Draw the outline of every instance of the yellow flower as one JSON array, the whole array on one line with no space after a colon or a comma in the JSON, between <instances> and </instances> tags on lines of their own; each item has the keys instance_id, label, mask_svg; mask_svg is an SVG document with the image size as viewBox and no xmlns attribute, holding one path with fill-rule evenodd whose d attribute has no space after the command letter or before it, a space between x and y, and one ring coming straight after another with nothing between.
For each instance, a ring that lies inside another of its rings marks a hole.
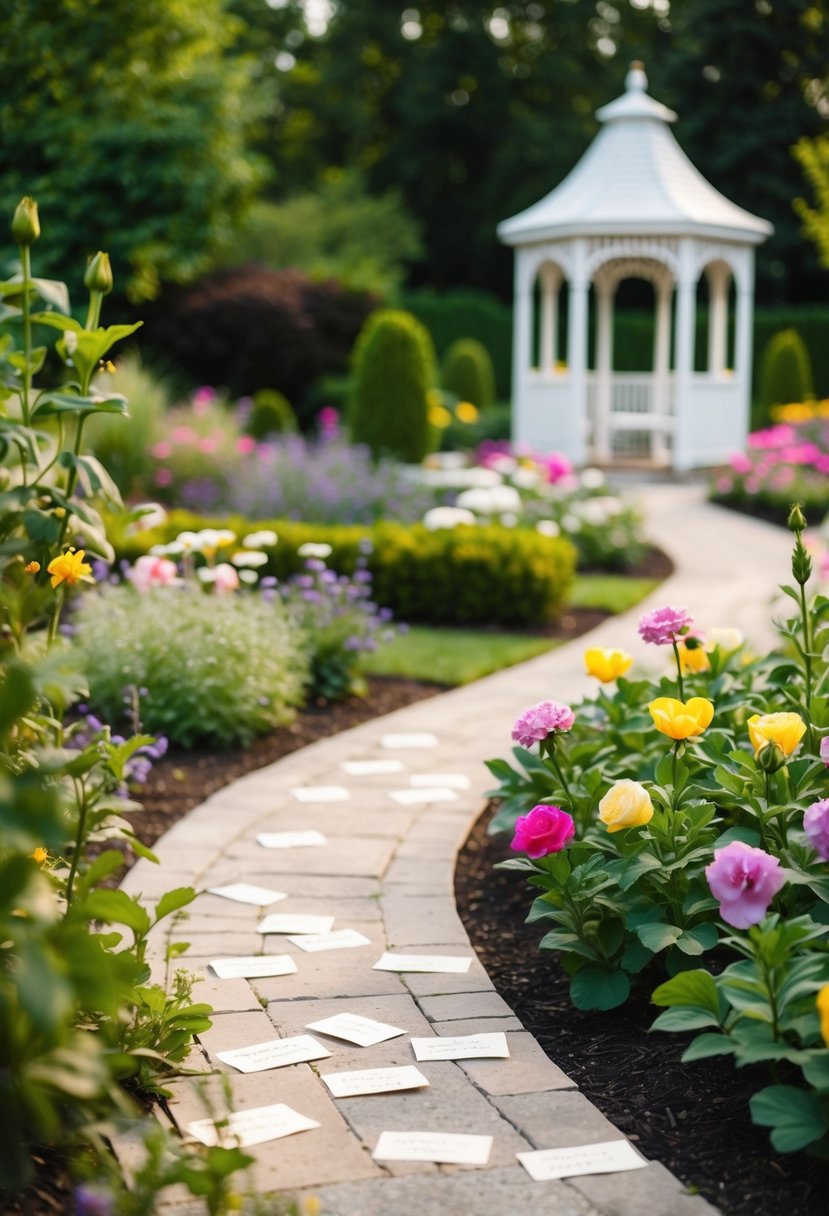
<instances>
[{"instance_id":1,"label":"yellow flower","mask_svg":"<svg viewBox=\"0 0 829 1216\"><path fill-rule=\"evenodd\" d=\"M51 584L53 588L64 582L72 585L80 580L91 581L91 566L84 561L85 551L71 548L66 552L56 557L48 564L47 571L51 576Z\"/></svg>"},{"instance_id":2,"label":"yellow flower","mask_svg":"<svg viewBox=\"0 0 829 1216\"><path fill-rule=\"evenodd\" d=\"M48 852L44 847L38 846L34 851L31 856L37 864L43 864L48 858Z\"/></svg>"},{"instance_id":3,"label":"yellow flower","mask_svg":"<svg viewBox=\"0 0 829 1216\"><path fill-rule=\"evenodd\" d=\"M458 420L466 424L471 424L477 421L479 416L479 411L471 402L462 401L456 406L455 413Z\"/></svg>"},{"instance_id":4,"label":"yellow flower","mask_svg":"<svg viewBox=\"0 0 829 1216\"><path fill-rule=\"evenodd\" d=\"M24 573L34 575L39 572L41 568L40 563L35 560L28 563L24 568Z\"/></svg>"},{"instance_id":5,"label":"yellow flower","mask_svg":"<svg viewBox=\"0 0 829 1216\"><path fill-rule=\"evenodd\" d=\"M701 735L712 721L714 710L713 702L705 698L693 697L686 703L674 698L660 697L651 702L648 707L656 727L660 732L677 741Z\"/></svg>"},{"instance_id":6,"label":"yellow flower","mask_svg":"<svg viewBox=\"0 0 829 1216\"><path fill-rule=\"evenodd\" d=\"M429 407L428 412L428 418L431 425L439 429L444 429L449 426L452 420L451 415L447 409L441 405L434 405Z\"/></svg>"},{"instance_id":7,"label":"yellow flower","mask_svg":"<svg viewBox=\"0 0 829 1216\"><path fill-rule=\"evenodd\" d=\"M700 673L710 670L710 663L706 652L702 645L697 639L692 639L698 644L689 647L687 640L677 640L677 646L681 668L684 673Z\"/></svg>"},{"instance_id":8,"label":"yellow flower","mask_svg":"<svg viewBox=\"0 0 829 1216\"><path fill-rule=\"evenodd\" d=\"M623 650L608 648L591 648L586 650L584 656L587 673L604 683L610 682L625 674L633 664L633 657Z\"/></svg>"},{"instance_id":9,"label":"yellow flower","mask_svg":"<svg viewBox=\"0 0 829 1216\"><path fill-rule=\"evenodd\" d=\"M749 718L747 724L751 742L755 752L755 757L770 743L777 744L785 758L790 757L799 744L806 730L806 726L799 714L792 712L779 712L763 715L756 714Z\"/></svg>"},{"instance_id":10,"label":"yellow flower","mask_svg":"<svg viewBox=\"0 0 829 1216\"><path fill-rule=\"evenodd\" d=\"M616 781L599 803L599 817L611 833L627 828L646 824L653 817L654 809L649 793L640 783L627 779Z\"/></svg>"},{"instance_id":11,"label":"yellow flower","mask_svg":"<svg viewBox=\"0 0 829 1216\"><path fill-rule=\"evenodd\" d=\"M820 1024L821 1034L827 1047L829 1047L829 984L825 984L818 992L816 1000L817 1009L820 1017Z\"/></svg>"}]
</instances>

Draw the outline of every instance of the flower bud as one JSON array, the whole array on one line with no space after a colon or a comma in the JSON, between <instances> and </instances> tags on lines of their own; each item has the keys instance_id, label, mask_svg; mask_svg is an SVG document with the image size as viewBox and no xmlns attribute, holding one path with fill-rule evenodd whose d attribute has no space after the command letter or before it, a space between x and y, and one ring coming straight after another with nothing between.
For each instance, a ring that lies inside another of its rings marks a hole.
<instances>
[{"instance_id":1,"label":"flower bud","mask_svg":"<svg viewBox=\"0 0 829 1216\"><path fill-rule=\"evenodd\" d=\"M89 260L84 277L84 286L91 292L97 292L104 296L113 289L113 277L108 253L99 251Z\"/></svg>"},{"instance_id":2,"label":"flower bud","mask_svg":"<svg viewBox=\"0 0 829 1216\"><path fill-rule=\"evenodd\" d=\"M777 743L771 742L760 749L756 756L756 760L760 768L766 773L771 774L776 772L786 764L786 756L782 748Z\"/></svg>"},{"instance_id":3,"label":"flower bud","mask_svg":"<svg viewBox=\"0 0 829 1216\"><path fill-rule=\"evenodd\" d=\"M802 542L798 533L796 544L792 558L792 572L795 579L800 585L804 585L809 581L812 571L812 563L808 552Z\"/></svg>"},{"instance_id":4,"label":"flower bud","mask_svg":"<svg viewBox=\"0 0 829 1216\"><path fill-rule=\"evenodd\" d=\"M790 530L797 533L801 532L807 528L807 522L799 503L791 504L789 515L787 519L787 525Z\"/></svg>"},{"instance_id":5,"label":"flower bud","mask_svg":"<svg viewBox=\"0 0 829 1216\"><path fill-rule=\"evenodd\" d=\"M14 213L11 229L14 240L18 246L28 246L34 243L40 235L40 227L37 204L34 200L28 197L24 197L17 206Z\"/></svg>"}]
</instances>

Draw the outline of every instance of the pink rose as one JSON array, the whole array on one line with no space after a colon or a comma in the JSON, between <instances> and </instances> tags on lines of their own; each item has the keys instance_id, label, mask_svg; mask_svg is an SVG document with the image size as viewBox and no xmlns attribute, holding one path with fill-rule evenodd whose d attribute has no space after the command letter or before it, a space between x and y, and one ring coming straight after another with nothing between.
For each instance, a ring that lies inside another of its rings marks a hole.
<instances>
[{"instance_id":1,"label":"pink rose","mask_svg":"<svg viewBox=\"0 0 829 1216\"><path fill-rule=\"evenodd\" d=\"M715 860L705 868L706 878L711 892L720 903L720 916L727 923L742 930L760 922L764 917L773 898L785 882L785 874L781 871L779 860L759 848L752 847L740 841L735 841L715 852Z\"/></svg>"},{"instance_id":2,"label":"pink rose","mask_svg":"<svg viewBox=\"0 0 829 1216\"><path fill-rule=\"evenodd\" d=\"M213 570L213 574L212 581L216 594L220 595L224 594L228 594L238 589L239 585L239 577L235 568L231 565L227 563L219 563Z\"/></svg>"},{"instance_id":3,"label":"pink rose","mask_svg":"<svg viewBox=\"0 0 829 1216\"><path fill-rule=\"evenodd\" d=\"M515 834L510 846L513 850L525 852L531 858L535 859L563 850L574 837L575 829L573 818L566 812L555 806L536 805L526 816L517 818L515 826Z\"/></svg>"},{"instance_id":4,"label":"pink rose","mask_svg":"<svg viewBox=\"0 0 829 1216\"><path fill-rule=\"evenodd\" d=\"M658 645L670 645L689 629L693 622L691 615L686 609L667 606L644 613L640 618L638 632L646 643Z\"/></svg>"},{"instance_id":5,"label":"pink rose","mask_svg":"<svg viewBox=\"0 0 829 1216\"><path fill-rule=\"evenodd\" d=\"M819 751L820 758L825 765L829 768L829 734L821 739Z\"/></svg>"},{"instance_id":6,"label":"pink rose","mask_svg":"<svg viewBox=\"0 0 829 1216\"><path fill-rule=\"evenodd\" d=\"M829 861L829 798L814 803L805 811L803 825L805 833L810 843L822 860ZM822 741L827 743L827 738Z\"/></svg>"},{"instance_id":7,"label":"pink rose","mask_svg":"<svg viewBox=\"0 0 829 1216\"><path fill-rule=\"evenodd\" d=\"M257 445L255 440L252 436L244 435L237 438L235 445L237 452L243 455L248 455L255 451Z\"/></svg>"},{"instance_id":8,"label":"pink rose","mask_svg":"<svg viewBox=\"0 0 829 1216\"><path fill-rule=\"evenodd\" d=\"M524 711L517 720L513 728L511 738L525 747L529 747L535 742L541 742L551 733L570 731L574 723L576 716L570 707L555 701L544 701Z\"/></svg>"},{"instance_id":9,"label":"pink rose","mask_svg":"<svg viewBox=\"0 0 829 1216\"><path fill-rule=\"evenodd\" d=\"M143 594L155 587L173 585L178 579L178 569L174 562L164 557L148 555L142 555L136 561L127 576L137 591Z\"/></svg>"}]
</instances>

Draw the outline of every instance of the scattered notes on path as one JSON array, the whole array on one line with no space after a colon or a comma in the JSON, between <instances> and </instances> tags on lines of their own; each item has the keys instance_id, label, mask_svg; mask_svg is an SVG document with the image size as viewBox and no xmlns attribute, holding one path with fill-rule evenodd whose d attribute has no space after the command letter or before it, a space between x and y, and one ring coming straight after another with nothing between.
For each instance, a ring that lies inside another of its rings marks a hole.
<instances>
[{"instance_id":1,"label":"scattered notes on path","mask_svg":"<svg viewBox=\"0 0 829 1216\"><path fill-rule=\"evenodd\" d=\"M523 1152L515 1154L534 1181L545 1181L577 1176L626 1171L645 1167L648 1163L627 1140L616 1140L574 1147Z\"/></svg>"},{"instance_id":2,"label":"scattered notes on path","mask_svg":"<svg viewBox=\"0 0 829 1216\"><path fill-rule=\"evenodd\" d=\"M449 788L430 788L406 788L389 792L389 796L400 805L412 805L454 801L458 796L454 790Z\"/></svg>"},{"instance_id":3,"label":"scattered notes on path","mask_svg":"<svg viewBox=\"0 0 829 1216\"><path fill-rule=\"evenodd\" d=\"M271 833L260 833L256 838L258 843L265 848L276 849L311 847L323 846L327 844L327 839L321 832L314 830L296 830Z\"/></svg>"},{"instance_id":4,"label":"scattered notes on path","mask_svg":"<svg viewBox=\"0 0 829 1216\"><path fill-rule=\"evenodd\" d=\"M399 759L378 759L374 760L345 761L341 766L346 773L353 776L362 776L391 774L405 771L405 765Z\"/></svg>"},{"instance_id":5,"label":"scattered notes on path","mask_svg":"<svg viewBox=\"0 0 829 1216\"><path fill-rule=\"evenodd\" d=\"M369 938L352 929L343 929L335 931L312 934L305 934L288 937L288 940L306 952L320 952L329 950L360 947L372 944Z\"/></svg>"},{"instance_id":6,"label":"scattered notes on path","mask_svg":"<svg viewBox=\"0 0 829 1216\"><path fill-rule=\"evenodd\" d=\"M365 1047L371 1046L405 1034L405 1030L352 1013L345 1012L306 1025L306 1029L312 1030Z\"/></svg>"},{"instance_id":7,"label":"scattered notes on path","mask_svg":"<svg viewBox=\"0 0 829 1216\"><path fill-rule=\"evenodd\" d=\"M221 1139L213 1119L205 1119L189 1123L186 1130L189 1134L208 1147L237 1144L240 1148L244 1148L319 1127L319 1123L303 1115L283 1103L234 1112L227 1116L227 1126L221 1129Z\"/></svg>"},{"instance_id":8,"label":"scattered notes on path","mask_svg":"<svg viewBox=\"0 0 829 1216\"><path fill-rule=\"evenodd\" d=\"M381 747L388 749L422 749L436 747L440 741L435 735L429 732L412 732L410 733L388 733L383 735L381 739Z\"/></svg>"},{"instance_id":9,"label":"scattered notes on path","mask_svg":"<svg viewBox=\"0 0 829 1216\"><path fill-rule=\"evenodd\" d=\"M276 913L266 916L257 926L257 931L262 935L277 934L291 935L320 934L327 934L331 929L335 920L335 916L319 915L311 915L284 913Z\"/></svg>"},{"instance_id":10,"label":"scattered notes on path","mask_svg":"<svg viewBox=\"0 0 829 1216\"><path fill-rule=\"evenodd\" d=\"M491 1151L493 1137L489 1136L411 1131L407 1132L383 1131L371 1156L377 1160L394 1160L423 1161L450 1164L486 1165Z\"/></svg>"},{"instance_id":11,"label":"scattered notes on path","mask_svg":"<svg viewBox=\"0 0 829 1216\"><path fill-rule=\"evenodd\" d=\"M468 790L471 785L470 779L465 774L455 773L425 773L410 775L410 785L417 788L428 787L434 788L439 787L460 790Z\"/></svg>"},{"instance_id":12,"label":"scattered notes on path","mask_svg":"<svg viewBox=\"0 0 829 1216\"><path fill-rule=\"evenodd\" d=\"M282 1067L291 1064L330 1057L331 1053L310 1035L301 1035L288 1038L276 1039L233 1050L216 1052L215 1057L241 1072L247 1073Z\"/></svg>"},{"instance_id":13,"label":"scattered notes on path","mask_svg":"<svg viewBox=\"0 0 829 1216\"><path fill-rule=\"evenodd\" d=\"M411 1038L411 1044L417 1061L440 1060L457 1060L479 1058L509 1058L509 1049L504 1031L463 1036L446 1036L423 1038Z\"/></svg>"},{"instance_id":14,"label":"scattered notes on path","mask_svg":"<svg viewBox=\"0 0 829 1216\"><path fill-rule=\"evenodd\" d=\"M259 907L264 907L288 897L286 893L273 890L242 882L207 889L207 893L211 894L237 902L253 905Z\"/></svg>"},{"instance_id":15,"label":"scattered notes on path","mask_svg":"<svg viewBox=\"0 0 829 1216\"><path fill-rule=\"evenodd\" d=\"M289 955L258 955L231 957L211 960L209 965L219 979L229 979L240 978L245 979L270 977L296 973L298 969L295 960Z\"/></svg>"},{"instance_id":16,"label":"scattered notes on path","mask_svg":"<svg viewBox=\"0 0 829 1216\"><path fill-rule=\"evenodd\" d=\"M431 955L398 954L390 952L384 952L380 959L373 965L373 969L400 972L466 973L474 960L470 957Z\"/></svg>"},{"instance_id":17,"label":"scattered notes on path","mask_svg":"<svg viewBox=\"0 0 829 1216\"><path fill-rule=\"evenodd\" d=\"M429 1086L429 1081L420 1071L413 1066L394 1067L332 1073L320 1076L332 1095L339 1098L417 1089Z\"/></svg>"},{"instance_id":18,"label":"scattered notes on path","mask_svg":"<svg viewBox=\"0 0 829 1216\"><path fill-rule=\"evenodd\" d=\"M311 786L294 788L289 791L297 801L304 803L323 803L340 802L350 800L351 794L345 786L331 785L333 786Z\"/></svg>"}]
</instances>

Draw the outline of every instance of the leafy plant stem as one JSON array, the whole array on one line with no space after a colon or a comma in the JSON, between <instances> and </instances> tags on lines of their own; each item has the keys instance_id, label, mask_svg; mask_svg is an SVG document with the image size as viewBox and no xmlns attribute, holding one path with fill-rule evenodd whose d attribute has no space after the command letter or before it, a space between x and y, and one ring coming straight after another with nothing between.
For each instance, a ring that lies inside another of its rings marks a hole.
<instances>
[{"instance_id":1,"label":"leafy plant stem","mask_svg":"<svg viewBox=\"0 0 829 1216\"><path fill-rule=\"evenodd\" d=\"M83 782L73 778L78 806L78 821L72 858L66 886L66 910L69 911L72 901L74 881L84 841L88 803Z\"/></svg>"},{"instance_id":2,"label":"leafy plant stem","mask_svg":"<svg viewBox=\"0 0 829 1216\"><path fill-rule=\"evenodd\" d=\"M23 297L22 306L24 361L22 384L21 400L24 425L28 426L30 422L31 360L32 339L31 334L31 310L29 289L31 284L31 260L30 249L28 245L20 246Z\"/></svg>"},{"instance_id":3,"label":"leafy plant stem","mask_svg":"<svg viewBox=\"0 0 829 1216\"><path fill-rule=\"evenodd\" d=\"M682 666L677 642L674 637L672 640L672 646L675 658L677 670L677 680L679 700L684 701L684 687L682 673Z\"/></svg>"},{"instance_id":4,"label":"leafy plant stem","mask_svg":"<svg viewBox=\"0 0 829 1216\"><path fill-rule=\"evenodd\" d=\"M56 637L62 611L64 600L64 589L62 585L56 589L55 598L50 617L47 633L47 649L50 649L54 642Z\"/></svg>"},{"instance_id":5,"label":"leafy plant stem","mask_svg":"<svg viewBox=\"0 0 829 1216\"><path fill-rule=\"evenodd\" d=\"M570 807L575 816L576 810L571 792L558 759L553 748L549 752L549 757L558 778L561 784Z\"/></svg>"},{"instance_id":6,"label":"leafy plant stem","mask_svg":"<svg viewBox=\"0 0 829 1216\"><path fill-rule=\"evenodd\" d=\"M810 747L814 746L811 706L812 692L812 667L811 644L809 625L809 615L804 582L799 582L800 603L803 632L803 649L805 684L805 701L806 715L808 726Z\"/></svg>"}]
</instances>

